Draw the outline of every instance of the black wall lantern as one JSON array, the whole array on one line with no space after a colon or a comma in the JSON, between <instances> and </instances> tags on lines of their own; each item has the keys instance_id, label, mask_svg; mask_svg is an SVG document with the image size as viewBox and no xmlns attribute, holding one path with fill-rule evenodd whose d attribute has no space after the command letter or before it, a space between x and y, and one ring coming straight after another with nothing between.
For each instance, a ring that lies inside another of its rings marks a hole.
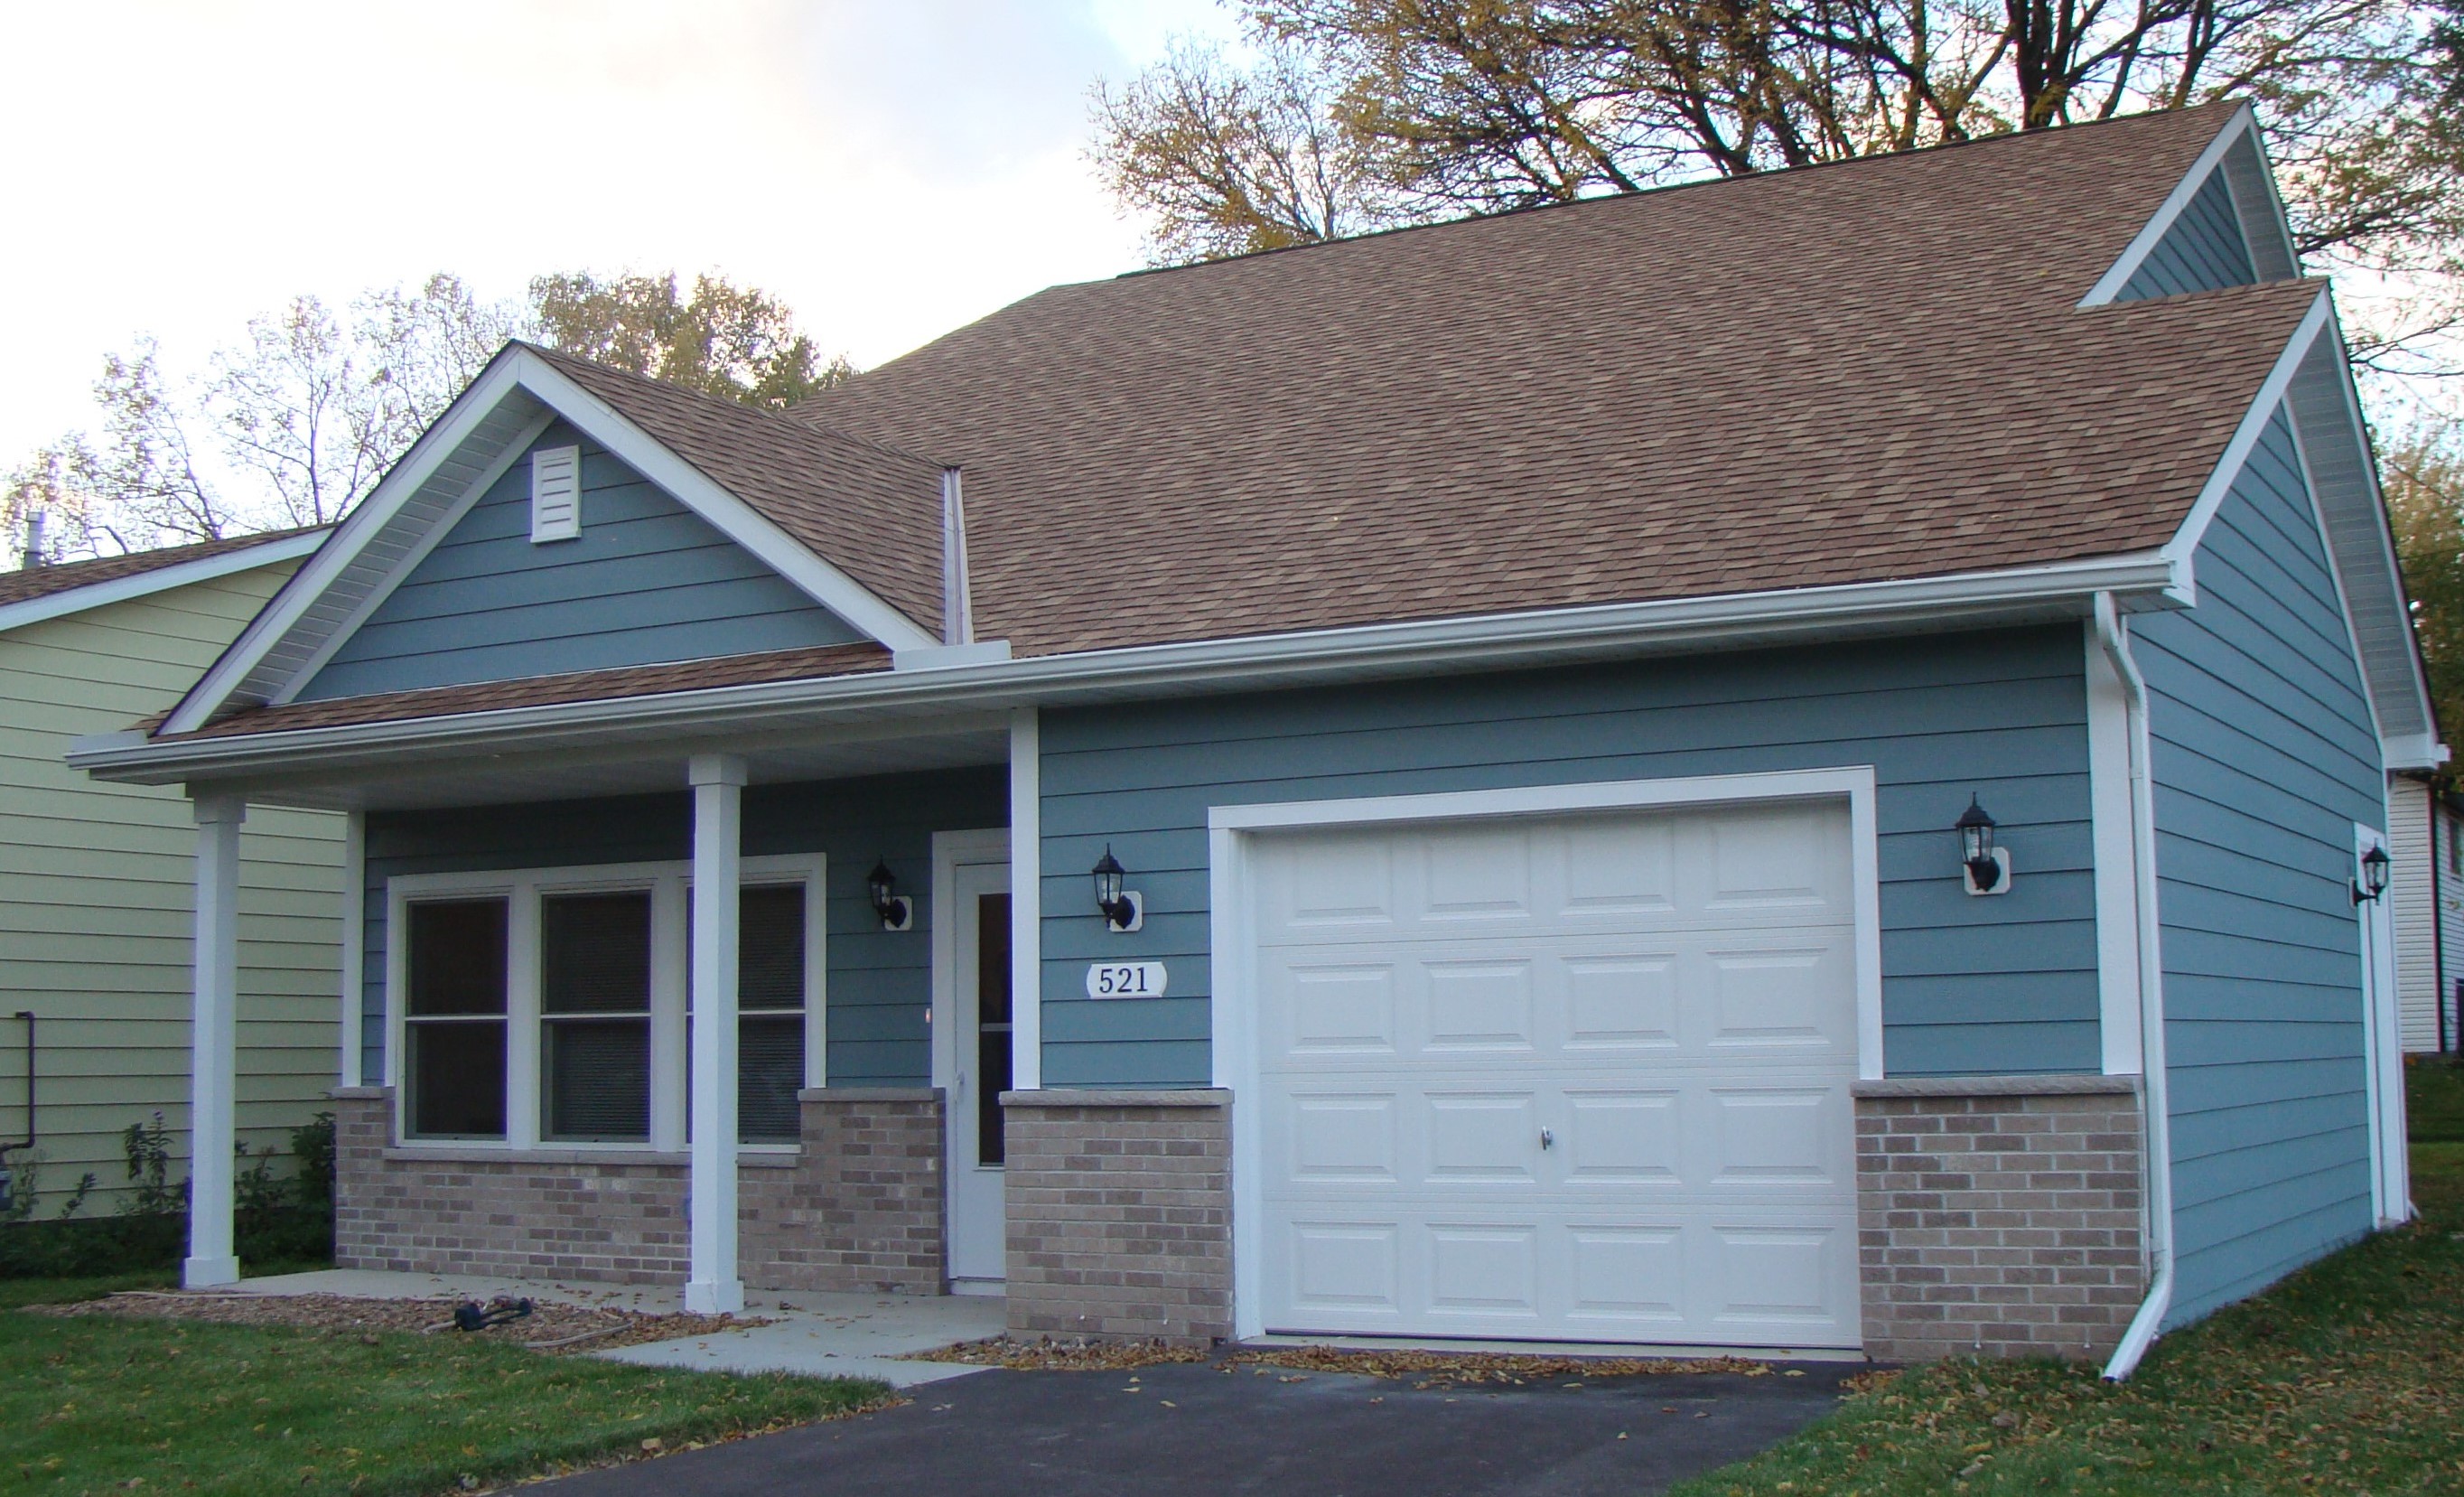
<instances>
[{"instance_id":1,"label":"black wall lantern","mask_svg":"<svg viewBox=\"0 0 2464 1497\"><path fill-rule=\"evenodd\" d=\"M886 931L901 932L911 930L913 922L913 900L895 892L895 877L883 861L878 860L867 878L867 886L872 909Z\"/></svg>"},{"instance_id":2,"label":"black wall lantern","mask_svg":"<svg viewBox=\"0 0 2464 1497\"><path fill-rule=\"evenodd\" d=\"M1134 932L1142 927L1142 897L1136 891L1125 891L1122 886L1125 870L1108 846L1104 854L1091 870L1096 905L1111 931Z\"/></svg>"},{"instance_id":3,"label":"black wall lantern","mask_svg":"<svg viewBox=\"0 0 2464 1497\"><path fill-rule=\"evenodd\" d=\"M2352 885L2352 900L2356 906L2366 901L2376 901L2385 893L2390 878L2391 861L2384 847L2374 844L2358 859L2359 876Z\"/></svg>"},{"instance_id":4,"label":"black wall lantern","mask_svg":"<svg viewBox=\"0 0 2464 1497\"><path fill-rule=\"evenodd\" d=\"M1998 847L1995 840L1996 824L1972 792L1970 804L1954 823L1962 844L1963 874L1967 892L1972 895L2007 894L2011 885L2011 863L2008 849Z\"/></svg>"}]
</instances>

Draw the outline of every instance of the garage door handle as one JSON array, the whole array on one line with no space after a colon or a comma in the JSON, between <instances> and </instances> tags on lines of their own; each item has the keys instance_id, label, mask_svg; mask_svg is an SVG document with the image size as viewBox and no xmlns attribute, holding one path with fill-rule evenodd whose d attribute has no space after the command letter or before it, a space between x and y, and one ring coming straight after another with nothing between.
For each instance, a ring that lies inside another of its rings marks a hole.
<instances>
[{"instance_id":1,"label":"garage door handle","mask_svg":"<svg viewBox=\"0 0 2464 1497\"><path fill-rule=\"evenodd\" d=\"M1545 1127L1541 1130L1540 1136L1541 1147L1545 1150L1551 1148L1553 1143L1553 1135L1552 1131Z\"/></svg>"}]
</instances>

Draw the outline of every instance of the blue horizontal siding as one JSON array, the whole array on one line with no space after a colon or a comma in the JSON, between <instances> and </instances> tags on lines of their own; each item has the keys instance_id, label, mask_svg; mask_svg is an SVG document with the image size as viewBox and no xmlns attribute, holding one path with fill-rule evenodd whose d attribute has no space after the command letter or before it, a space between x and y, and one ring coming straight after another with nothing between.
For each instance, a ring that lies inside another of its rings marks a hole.
<instances>
[{"instance_id":1,"label":"blue horizontal siding","mask_svg":"<svg viewBox=\"0 0 2464 1497\"><path fill-rule=\"evenodd\" d=\"M529 461L517 460L321 668L299 695L318 699L851 642L862 636L691 511L570 427L558 422L533 447L583 447L583 533L575 539L535 545L529 539Z\"/></svg>"},{"instance_id":2,"label":"blue horizontal siding","mask_svg":"<svg viewBox=\"0 0 2464 1497\"><path fill-rule=\"evenodd\" d=\"M2178 1277L2172 1323L2190 1321L2350 1241L2370 1226L2368 1140L2358 920L2348 893L2355 823L2385 826L2384 783L2368 705L2287 419L2278 411L2218 511L2194 560L2200 603L2186 612L2144 616L2134 624L2135 651L2149 685L2173 1147Z\"/></svg>"},{"instance_id":3,"label":"blue horizontal siding","mask_svg":"<svg viewBox=\"0 0 2464 1497\"><path fill-rule=\"evenodd\" d=\"M1046 1085L1199 1086L1211 1079L1207 811L1216 805L1869 764L1877 767L1887 1068L1896 1074L2094 1071L2101 1059L2080 633L2058 627L1928 639L1236 697L1047 711L1043 726L1044 1074ZM2021 872L2010 896L1974 900L1961 891L1950 826L1974 790L1996 815ZM1130 936L1104 933L1091 908L1087 870L1110 845L1147 901L1145 929ZM1164 959L1171 996L1150 1001L1086 1001L1083 968L1097 958Z\"/></svg>"},{"instance_id":4,"label":"blue horizontal siding","mask_svg":"<svg viewBox=\"0 0 2464 1497\"><path fill-rule=\"evenodd\" d=\"M2125 301L2257 283L2252 258L2236 214L2222 165L2213 169L2187 206L2115 299Z\"/></svg>"},{"instance_id":5,"label":"blue horizontal siding","mask_svg":"<svg viewBox=\"0 0 2464 1497\"><path fill-rule=\"evenodd\" d=\"M742 851L748 857L824 853L827 859L828 1074L833 1085L926 1085L930 1078L931 834L1004 826L1008 823L1006 769L995 766L819 783L753 786L745 792ZM397 875L685 860L690 856L691 802L685 793L437 811L374 812L367 815L363 998L365 1076L384 1075L386 881ZM887 862L916 905L913 930L885 933L871 910L865 880L877 858Z\"/></svg>"}]
</instances>

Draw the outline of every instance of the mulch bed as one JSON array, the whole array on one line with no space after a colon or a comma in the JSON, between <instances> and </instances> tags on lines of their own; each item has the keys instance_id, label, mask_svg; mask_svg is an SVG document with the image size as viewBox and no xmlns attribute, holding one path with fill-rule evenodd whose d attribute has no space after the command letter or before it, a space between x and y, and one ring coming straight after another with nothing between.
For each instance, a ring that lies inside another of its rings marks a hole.
<instances>
[{"instance_id":1,"label":"mulch bed","mask_svg":"<svg viewBox=\"0 0 2464 1497\"><path fill-rule=\"evenodd\" d=\"M1155 1341L1119 1342L1070 1338L1022 1339L1003 1336L910 1354L910 1359L1000 1367L1022 1371L1122 1371L1161 1364L1212 1362L1226 1375L1247 1367L1263 1376L1277 1369L1295 1374L1351 1375L1412 1380L1417 1388L1435 1388L1489 1384L1511 1386L1624 1376L1725 1374L1747 1376L1803 1376L1803 1370L1743 1357L1659 1358L1444 1352L1406 1349L1351 1349L1318 1346L1259 1347L1217 1353Z\"/></svg>"},{"instance_id":2,"label":"mulch bed","mask_svg":"<svg viewBox=\"0 0 2464 1497\"><path fill-rule=\"evenodd\" d=\"M323 1293L267 1295L223 1292L165 1292L134 1291L87 1302L33 1308L35 1312L65 1316L100 1315L189 1320L232 1325L279 1326L364 1333L406 1332L476 1337L508 1342L545 1352L594 1352L771 1324L761 1317L661 1312L536 1300L532 1314L467 1333L454 1330L453 1311L463 1301L451 1298L377 1299Z\"/></svg>"}]
</instances>

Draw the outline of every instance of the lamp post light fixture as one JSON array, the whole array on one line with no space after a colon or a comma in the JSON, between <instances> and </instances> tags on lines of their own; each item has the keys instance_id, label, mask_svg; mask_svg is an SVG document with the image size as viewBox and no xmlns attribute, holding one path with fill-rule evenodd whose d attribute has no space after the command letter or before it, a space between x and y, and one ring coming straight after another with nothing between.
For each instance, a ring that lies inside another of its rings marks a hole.
<instances>
[{"instance_id":1,"label":"lamp post light fixture","mask_svg":"<svg viewBox=\"0 0 2464 1497\"><path fill-rule=\"evenodd\" d=\"M1091 870L1096 905L1111 931L1123 933L1138 931L1142 925L1142 896L1136 891L1125 891L1122 886L1125 870L1108 846L1104 854Z\"/></svg>"},{"instance_id":2,"label":"lamp post light fixture","mask_svg":"<svg viewBox=\"0 0 2464 1497\"><path fill-rule=\"evenodd\" d=\"M2011 886L2011 862L2009 850L1995 845L1996 823L1971 793L1971 804L1954 824L1961 840L1963 875L1967 892L1971 895L2007 894Z\"/></svg>"},{"instance_id":3,"label":"lamp post light fixture","mask_svg":"<svg viewBox=\"0 0 2464 1497\"><path fill-rule=\"evenodd\" d=\"M2359 876L2352 884L2352 901L2355 907L2365 902L2374 902L2384 895L2390 878L2391 860L2382 845L2373 844L2358 860Z\"/></svg>"},{"instance_id":4,"label":"lamp post light fixture","mask_svg":"<svg viewBox=\"0 0 2464 1497\"><path fill-rule=\"evenodd\" d=\"M867 878L867 886L872 909L885 931L901 932L913 929L913 899L896 893L896 878L884 861L878 860Z\"/></svg>"}]
</instances>

